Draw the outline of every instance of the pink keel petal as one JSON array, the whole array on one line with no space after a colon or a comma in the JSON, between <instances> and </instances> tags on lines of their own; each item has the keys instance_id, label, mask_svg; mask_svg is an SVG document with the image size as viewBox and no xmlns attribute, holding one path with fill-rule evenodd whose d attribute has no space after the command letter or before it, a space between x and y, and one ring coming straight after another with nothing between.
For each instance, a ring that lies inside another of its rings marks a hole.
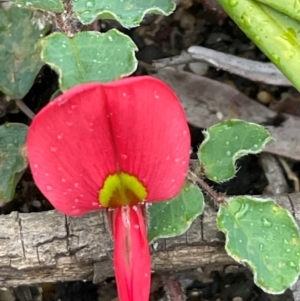
<instances>
[{"instance_id":1,"label":"pink keel petal","mask_svg":"<svg viewBox=\"0 0 300 301\"><path fill-rule=\"evenodd\" d=\"M144 217L141 204L136 206L126 206L118 208L113 211L113 231L115 243L114 256L114 264L119 297L120 301L148 301L149 299L151 274L151 261Z\"/></svg>"}]
</instances>

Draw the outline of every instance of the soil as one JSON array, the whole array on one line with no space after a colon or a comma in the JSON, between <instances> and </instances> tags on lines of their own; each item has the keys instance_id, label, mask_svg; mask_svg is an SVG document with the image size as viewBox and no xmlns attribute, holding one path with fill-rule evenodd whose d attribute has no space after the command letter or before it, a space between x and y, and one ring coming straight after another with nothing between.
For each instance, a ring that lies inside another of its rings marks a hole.
<instances>
[{"instance_id":1,"label":"soil","mask_svg":"<svg viewBox=\"0 0 300 301\"><path fill-rule=\"evenodd\" d=\"M148 74L152 72L150 67L151 61L180 54L192 45L198 45L260 61L267 61L266 57L259 50L226 15L222 10L214 10L204 1L182 1L175 13L168 17L151 15L146 17L141 26L132 30L125 30L114 21L99 21L97 27L103 31L116 27L131 37L138 47L137 57L140 63L136 74ZM172 274L184 284L187 300L194 301L202 300L265 301L292 301L293 297L289 289L285 294L274 296L268 295L254 285L251 274L248 269L235 267L214 272L203 279L203 274L193 271L188 271L184 274ZM42 284L38 286L15 288L13 294L18 301L33 300L56 301L113 300L117 295L114 279L109 279L98 286L88 282L73 282L49 284ZM221 185L213 185L215 189L228 195L240 194L261 195L269 183L260 164L258 156L251 155L239 160L238 165L240 167L237 176L232 180ZM0 214L7 214L13 211L26 212L50 211L52 207L34 185L29 171L27 171L18 185L15 199L6 206L0 209ZM279 99L282 93L296 93L293 88L278 87L255 83L235 75L210 67L204 76L232 85L251 98L256 99L260 91L266 91L275 101ZM41 71L33 87L23 100L34 112L38 112L58 89L57 75L50 68L45 66ZM15 122L30 123L25 114L12 111L1 117L1 123L6 121ZM151 301L166 300L164 296L163 284L159 279L151 294ZM192 144L194 152L203 139L202 130L191 126ZM290 162L291 168L300 176L300 165L296 162ZM292 182L288 191L293 192ZM160 279L160 274L153 277Z\"/></svg>"}]
</instances>

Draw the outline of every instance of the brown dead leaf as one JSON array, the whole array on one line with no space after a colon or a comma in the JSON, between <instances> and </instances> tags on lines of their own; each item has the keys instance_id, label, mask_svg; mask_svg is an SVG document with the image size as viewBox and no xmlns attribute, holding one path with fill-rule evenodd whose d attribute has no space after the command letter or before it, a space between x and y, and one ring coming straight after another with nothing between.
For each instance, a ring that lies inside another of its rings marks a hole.
<instances>
[{"instance_id":1,"label":"brown dead leaf","mask_svg":"<svg viewBox=\"0 0 300 301\"><path fill-rule=\"evenodd\" d=\"M300 117L300 93L294 94L286 93L282 93L281 98L279 101L273 100L270 105L270 108L279 113L285 113Z\"/></svg>"},{"instance_id":2,"label":"brown dead leaf","mask_svg":"<svg viewBox=\"0 0 300 301\"><path fill-rule=\"evenodd\" d=\"M237 118L262 124L267 120L275 117L276 113L252 100L237 90L228 85L218 82L208 78L199 76L194 74L182 71L178 71L170 68L166 68L158 71L158 72L155 76L163 80L173 88L181 100L189 121L194 126L202 128L206 128L223 120L233 118Z\"/></svg>"},{"instance_id":3,"label":"brown dead leaf","mask_svg":"<svg viewBox=\"0 0 300 301\"><path fill-rule=\"evenodd\" d=\"M284 115L285 121L278 126L267 124L272 124L272 120L276 117L277 113L246 96L237 90L229 86L213 80L190 73L169 68L165 68L158 71L155 77L159 78L167 83L176 93L180 99L186 112L189 123L200 128L206 128L224 120L232 118L237 118L267 126L276 142L266 147L265 151L271 153L291 158L296 160L300 160L300 118L286 114Z\"/></svg>"}]
</instances>

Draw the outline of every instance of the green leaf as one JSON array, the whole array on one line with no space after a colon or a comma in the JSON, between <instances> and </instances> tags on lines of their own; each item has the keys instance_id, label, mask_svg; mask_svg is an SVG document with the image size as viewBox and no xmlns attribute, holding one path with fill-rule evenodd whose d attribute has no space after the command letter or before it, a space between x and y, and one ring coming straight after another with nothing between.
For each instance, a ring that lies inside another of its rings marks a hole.
<instances>
[{"instance_id":1,"label":"green leaf","mask_svg":"<svg viewBox=\"0 0 300 301\"><path fill-rule=\"evenodd\" d=\"M11 0L11 2L24 6L32 8L39 9L47 11L49 11L57 13L61 13L65 10L64 9L62 2L59 0L28 0L30 1L24 0Z\"/></svg>"},{"instance_id":2,"label":"green leaf","mask_svg":"<svg viewBox=\"0 0 300 301\"><path fill-rule=\"evenodd\" d=\"M228 198L228 204L221 204L218 214L217 223L219 229L226 234L226 252L237 261L241 263L247 263L251 268L254 274L254 282L266 292L278 294L283 292L296 281L299 273L300 261L300 237L297 225L290 213L276 204L270 199L265 200L243 196Z\"/></svg>"},{"instance_id":3,"label":"green leaf","mask_svg":"<svg viewBox=\"0 0 300 301\"><path fill-rule=\"evenodd\" d=\"M175 3L171 0L150 0L146 1L142 0L109 0L111 1L103 0L73 0L73 9L76 15L80 21L84 24L90 24L95 20L100 18L105 19L114 19L120 22L123 26L128 28L137 26L142 22L143 18L147 13L160 14L168 15L168 14L172 13L175 8Z\"/></svg>"},{"instance_id":4,"label":"green leaf","mask_svg":"<svg viewBox=\"0 0 300 301\"><path fill-rule=\"evenodd\" d=\"M204 169L205 175L211 180L217 182L224 182L234 177L236 170L235 164L237 159L245 155L259 153L264 148L266 144L273 140L268 131L263 127L253 123L249 123L241 120L234 119L228 120L208 128L208 130L203 132L205 137L205 139L201 145L198 152L198 156L201 165Z\"/></svg>"},{"instance_id":5,"label":"green leaf","mask_svg":"<svg viewBox=\"0 0 300 301\"><path fill-rule=\"evenodd\" d=\"M15 7L11 7L9 10L5 10L0 7L0 86L0 90L12 98L20 98L24 97L31 87L34 81L36 76L43 64L40 58L40 53L34 46L38 39L45 34L48 29L47 27L41 30L34 24L33 13L27 9Z\"/></svg>"},{"instance_id":6,"label":"green leaf","mask_svg":"<svg viewBox=\"0 0 300 301\"><path fill-rule=\"evenodd\" d=\"M137 68L137 62L135 58L134 51L138 49L129 37L114 29L102 34L97 32L81 32L70 38L61 33L54 33L42 39L40 43L42 50L42 60L53 68L59 75L60 87L63 92L78 84L96 81L103 82L109 82L131 74Z\"/></svg>"},{"instance_id":7,"label":"green leaf","mask_svg":"<svg viewBox=\"0 0 300 301\"><path fill-rule=\"evenodd\" d=\"M228 14L237 24L255 43L269 58L289 79L299 90L300 88L300 74L298 71L300 68L300 42L299 38L300 32L300 22L291 18L286 15L275 10L268 6L254 0L218 0L219 2ZM281 3L286 7L286 1L276 1ZM299 15L297 10L294 12ZM288 1L293 3L296 1Z\"/></svg>"},{"instance_id":8,"label":"green leaf","mask_svg":"<svg viewBox=\"0 0 300 301\"><path fill-rule=\"evenodd\" d=\"M27 160L25 148L25 144L28 127L23 124L12 123L12 124L7 123L7 124L0 126L0 207L11 200L14 196L16 186L24 171L27 166Z\"/></svg>"},{"instance_id":9,"label":"green leaf","mask_svg":"<svg viewBox=\"0 0 300 301\"><path fill-rule=\"evenodd\" d=\"M256 0L267 5L282 13L287 15L292 18L297 20L300 21L300 14L299 16L300 8L300 3L299 1L291 0L277 1L279 0Z\"/></svg>"},{"instance_id":10,"label":"green leaf","mask_svg":"<svg viewBox=\"0 0 300 301\"><path fill-rule=\"evenodd\" d=\"M186 184L178 196L168 201L152 203L148 208L148 216L150 225L148 231L148 238L150 242L156 239L177 236L187 231L194 219L202 213L204 205L204 198L202 193L198 186L191 184Z\"/></svg>"}]
</instances>

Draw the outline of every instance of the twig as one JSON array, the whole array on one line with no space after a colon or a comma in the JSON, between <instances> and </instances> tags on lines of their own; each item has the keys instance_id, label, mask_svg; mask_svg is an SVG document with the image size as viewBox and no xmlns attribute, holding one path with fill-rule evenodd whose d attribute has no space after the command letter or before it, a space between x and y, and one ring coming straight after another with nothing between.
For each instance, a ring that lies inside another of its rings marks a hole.
<instances>
[{"instance_id":1,"label":"twig","mask_svg":"<svg viewBox=\"0 0 300 301\"><path fill-rule=\"evenodd\" d=\"M156 70L153 66L153 65L150 64L140 60L139 59L138 64L142 67L144 67L147 71L152 72Z\"/></svg>"},{"instance_id":2,"label":"twig","mask_svg":"<svg viewBox=\"0 0 300 301\"><path fill-rule=\"evenodd\" d=\"M191 54L187 53L184 53L178 56L170 57L153 61L152 65L156 70L170 66L174 66L178 65L185 64L192 62L199 61L194 58L193 58Z\"/></svg>"},{"instance_id":3,"label":"twig","mask_svg":"<svg viewBox=\"0 0 300 301\"><path fill-rule=\"evenodd\" d=\"M15 102L17 106L20 110L21 111L29 118L32 120L35 116L34 112L20 99L17 99Z\"/></svg>"},{"instance_id":4,"label":"twig","mask_svg":"<svg viewBox=\"0 0 300 301\"><path fill-rule=\"evenodd\" d=\"M292 86L291 82L281 73L274 64L255 61L247 59L224 53L210 49L198 46L193 46L188 49L188 51L192 56L195 59L206 62L217 68L236 74L254 81L263 82L268 84L284 86Z\"/></svg>"},{"instance_id":5,"label":"twig","mask_svg":"<svg viewBox=\"0 0 300 301\"><path fill-rule=\"evenodd\" d=\"M168 66L172 66L200 61L201 62L205 62L215 67L243 77L255 81L273 85L284 86L292 86L291 82L281 73L274 64L255 61L224 53L203 47L197 46L193 46L188 49L188 53L185 53L178 56L157 60L153 61L153 67L156 69L160 69Z\"/></svg>"},{"instance_id":6,"label":"twig","mask_svg":"<svg viewBox=\"0 0 300 301\"><path fill-rule=\"evenodd\" d=\"M282 157L278 157L278 159L280 162L287 175L287 176L290 180L294 182L294 192L299 192L300 190L299 179L296 174L292 171L290 167L287 163Z\"/></svg>"}]
</instances>

